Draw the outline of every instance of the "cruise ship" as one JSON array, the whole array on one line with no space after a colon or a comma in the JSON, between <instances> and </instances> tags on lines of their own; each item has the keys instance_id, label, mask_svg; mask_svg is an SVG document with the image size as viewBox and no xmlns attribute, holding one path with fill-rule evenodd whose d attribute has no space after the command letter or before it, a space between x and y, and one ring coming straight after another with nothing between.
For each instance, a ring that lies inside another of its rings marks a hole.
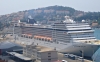
<instances>
[{"instance_id":1,"label":"cruise ship","mask_svg":"<svg viewBox=\"0 0 100 62\"><path fill-rule=\"evenodd\" d=\"M50 48L56 49L59 52L63 53L67 53L71 54L80 55L80 56L82 55L88 57L92 57L92 56L95 52L100 46L99 42L97 40L94 36L94 29L93 31L88 23L77 23L71 19L67 16L65 16L66 20L51 24L51 25L34 24L27 24L23 23L25 24L19 23L21 24L15 24L15 29L14 27L15 34L16 34L21 37L30 38L34 44L44 46Z\"/></svg>"}]
</instances>

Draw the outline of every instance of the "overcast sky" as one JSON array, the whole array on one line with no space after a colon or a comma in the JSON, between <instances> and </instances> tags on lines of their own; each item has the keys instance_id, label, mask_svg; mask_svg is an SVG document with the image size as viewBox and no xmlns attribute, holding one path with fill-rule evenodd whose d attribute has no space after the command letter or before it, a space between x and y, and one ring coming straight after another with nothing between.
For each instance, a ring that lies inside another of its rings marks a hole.
<instances>
[{"instance_id":1,"label":"overcast sky","mask_svg":"<svg viewBox=\"0 0 100 62\"><path fill-rule=\"evenodd\" d=\"M16 12L24 10L34 9L44 7L56 5L66 6L74 8L74 9L78 10L87 11L85 12L89 11L93 11L91 12L96 11L96 12L100 11L100 0L0 0L0 15L7 14L14 12Z\"/></svg>"}]
</instances>

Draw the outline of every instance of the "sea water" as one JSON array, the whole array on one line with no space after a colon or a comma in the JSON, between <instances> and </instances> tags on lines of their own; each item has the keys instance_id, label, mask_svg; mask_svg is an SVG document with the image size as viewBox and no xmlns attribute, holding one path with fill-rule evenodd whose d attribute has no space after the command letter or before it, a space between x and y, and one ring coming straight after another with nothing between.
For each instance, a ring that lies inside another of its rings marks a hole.
<instances>
[{"instance_id":1,"label":"sea water","mask_svg":"<svg viewBox=\"0 0 100 62\"><path fill-rule=\"evenodd\" d=\"M95 39L99 39L100 41L100 28L96 28L95 30L94 28L94 36L97 38Z\"/></svg>"}]
</instances>

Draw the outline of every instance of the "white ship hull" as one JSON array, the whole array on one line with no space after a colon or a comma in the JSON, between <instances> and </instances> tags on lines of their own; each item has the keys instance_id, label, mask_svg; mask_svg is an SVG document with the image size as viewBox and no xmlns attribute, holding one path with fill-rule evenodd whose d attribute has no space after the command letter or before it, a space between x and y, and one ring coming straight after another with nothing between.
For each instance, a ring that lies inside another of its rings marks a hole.
<instances>
[{"instance_id":1,"label":"white ship hull","mask_svg":"<svg viewBox=\"0 0 100 62\"><path fill-rule=\"evenodd\" d=\"M81 51L83 51L84 56L88 57L92 57L92 56L95 52L100 46L100 45L91 44L81 43L76 42L78 43L64 43L60 42L62 43L59 42L57 45L57 43L53 43L45 41L38 40L34 39L29 39L21 37L19 37L20 42L24 44L30 44L35 43L33 44L38 45L50 48L55 49L59 52L64 53L68 53L78 55L80 55L81 57L82 53Z\"/></svg>"},{"instance_id":2,"label":"white ship hull","mask_svg":"<svg viewBox=\"0 0 100 62\"><path fill-rule=\"evenodd\" d=\"M69 46L65 46L67 47L59 52L68 53L69 53L82 56L82 51L83 53L83 55L87 57L92 57L92 55L96 52L99 47L100 49L100 45L96 45L83 43L73 43L73 46L71 43Z\"/></svg>"}]
</instances>

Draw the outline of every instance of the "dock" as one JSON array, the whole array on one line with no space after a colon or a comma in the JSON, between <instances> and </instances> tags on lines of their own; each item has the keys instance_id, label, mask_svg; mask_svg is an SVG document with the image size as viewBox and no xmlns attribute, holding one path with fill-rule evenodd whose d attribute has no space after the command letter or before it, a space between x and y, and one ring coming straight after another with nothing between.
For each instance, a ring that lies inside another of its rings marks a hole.
<instances>
[{"instance_id":1,"label":"dock","mask_svg":"<svg viewBox=\"0 0 100 62\"><path fill-rule=\"evenodd\" d=\"M75 60L65 57L64 58L64 54L60 53L58 53L58 60L65 60L69 62L82 62L82 61L77 59ZM24 47L28 44L32 44L30 43L24 43L19 40L14 40L12 36L8 35L10 36L6 36L10 39L7 39L12 42L14 42ZM38 45L39 48L41 48L41 51L45 51L44 50L49 48L42 46ZM84 59L84 62L93 62L90 60ZM39 62L41 61L36 61Z\"/></svg>"}]
</instances>

